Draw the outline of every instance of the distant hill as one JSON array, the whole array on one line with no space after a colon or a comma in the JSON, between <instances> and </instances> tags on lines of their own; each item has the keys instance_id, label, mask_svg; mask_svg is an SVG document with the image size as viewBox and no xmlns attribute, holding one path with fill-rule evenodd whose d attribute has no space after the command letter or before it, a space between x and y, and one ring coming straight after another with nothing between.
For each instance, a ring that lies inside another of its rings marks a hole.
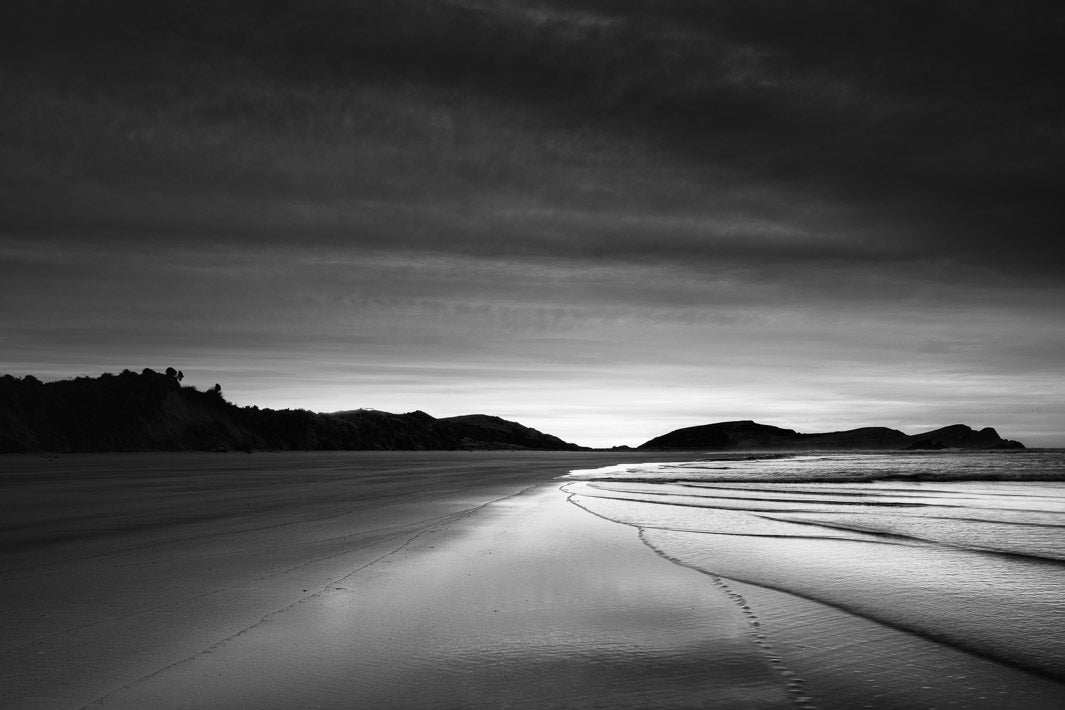
<instances>
[{"instance_id":1,"label":"distant hill","mask_svg":"<svg viewBox=\"0 0 1065 710\"><path fill-rule=\"evenodd\" d=\"M498 442L506 442L512 446L531 449L566 450L582 448L553 436L508 420L494 416L481 414L474 414L443 418L438 421L448 423L460 437L465 448L485 448L485 443Z\"/></svg>"},{"instance_id":2,"label":"distant hill","mask_svg":"<svg viewBox=\"0 0 1065 710\"><path fill-rule=\"evenodd\" d=\"M966 449L1010 449L1025 448L1020 442L1002 439L992 427L977 431L965 425L958 424L915 435L907 435L900 431L883 427L869 427L837 432L804 434L791 430L745 420L716 423L679 429L653 439L639 446L638 450L759 450L764 449L821 450L931 450L951 448Z\"/></svg>"},{"instance_id":3,"label":"distant hill","mask_svg":"<svg viewBox=\"0 0 1065 710\"><path fill-rule=\"evenodd\" d=\"M33 377L0 376L0 452L71 452L212 450L449 450L504 449L575 450L585 448L510 421L484 414L438 419L420 411L398 414L365 409L324 414L300 410L276 410L234 406L223 398L220 386L204 392L181 384L181 375L170 368L163 374L149 369L45 383Z\"/></svg>"}]
</instances>

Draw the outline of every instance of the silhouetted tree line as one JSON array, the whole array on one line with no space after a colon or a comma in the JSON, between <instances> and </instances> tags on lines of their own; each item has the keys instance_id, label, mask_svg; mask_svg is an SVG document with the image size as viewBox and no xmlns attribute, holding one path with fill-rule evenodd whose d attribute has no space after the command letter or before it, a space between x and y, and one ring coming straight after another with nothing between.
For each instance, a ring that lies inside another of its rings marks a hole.
<instances>
[{"instance_id":1,"label":"silhouetted tree line","mask_svg":"<svg viewBox=\"0 0 1065 710\"><path fill-rule=\"evenodd\" d=\"M366 410L321 415L304 410L276 410L234 406L223 398L220 383L205 392L182 384L183 373L169 366L162 374L150 369L44 383L30 375L20 378L9 375L0 376L0 452L52 451L57 452L189 450L445 450L492 448L575 450L580 447L518 424L491 417L464 417L438 420L423 412L400 414Z\"/></svg>"}]
</instances>

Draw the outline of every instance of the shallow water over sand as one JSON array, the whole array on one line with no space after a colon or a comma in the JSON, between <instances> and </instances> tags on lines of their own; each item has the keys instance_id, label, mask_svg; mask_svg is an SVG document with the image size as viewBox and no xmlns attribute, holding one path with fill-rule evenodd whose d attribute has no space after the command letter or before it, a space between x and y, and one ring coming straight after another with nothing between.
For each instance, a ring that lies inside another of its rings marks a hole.
<instances>
[{"instance_id":1,"label":"shallow water over sand","mask_svg":"<svg viewBox=\"0 0 1065 710\"><path fill-rule=\"evenodd\" d=\"M781 646L791 645L798 659L817 633L847 635L832 626L857 617L1057 681L1065 680L1065 565L1065 455L1048 451L1005 454L837 455L729 459L677 464L649 464L574 472L566 488L576 504L597 515L641 528L642 539L665 557L723 578L751 585L748 595L780 605L772 590L813 602L821 625L797 625L781 614L776 628ZM956 707L980 707L980 697L1038 708L1049 699L1026 700L1027 673L952 701ZM896 678L879 678L880 685L911 683L914 672L907 658L895 657ZM1056 696L1051 685L1053 703L1065 703L1065 685ZM879 649L891 658L890 645L881 641ZM870 634L868 625L854 634Z\"/></svg>"}]
</instances>

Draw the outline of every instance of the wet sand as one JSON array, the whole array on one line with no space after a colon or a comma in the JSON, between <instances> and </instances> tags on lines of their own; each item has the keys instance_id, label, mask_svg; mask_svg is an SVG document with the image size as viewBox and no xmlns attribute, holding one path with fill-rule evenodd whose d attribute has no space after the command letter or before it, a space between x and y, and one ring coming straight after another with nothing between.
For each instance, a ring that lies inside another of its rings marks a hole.
<instances>
[{"instance_id":1,"label":"wet sand","mask_svg":"<svg viewBox=\"0 0 1065 710\"><path fill-rule=\"evenodd\" d=\"M54 461L3 458L2 640L0 705L11 708L114 707L772 707L789 705L784 686L749 640L749 626L737 609L698 574L660 559L630 529L597 519L568 504L551 479L566 470L619 460L600 454L293 454L64 457Z\"/></svg>"},{"instance_id":2,"label":"wet sand","mask_svg":"<svg viewBox=\"0 0 1065 710\"><path fill-rule=\"evenodd\" d=\"M790 708L784 686L751 643L744 617L699 574L664 561L641 544L633 531L590 516L568 504L553 483L536 490L500 501L473 515L437 525L380 561L330 583L326 588L212 648L105 697L102 706L120 708L166 707L179 696L183 707L205 708L380 707L412 708L585 707L610 708Z\"/></svg>"},{"instance_id":3,"label":"wet sand","mask_svg":"<svg viewBox=\"0 0 1065 710\"><path fill-rule=\"evenodd\" d=\"M726 580L725 585L752 607L772 646L772 652L782 658L790 671L803 679L804 687L820 710L911 710L915 708L973 710L1045 710L1065 707L1065 684L1012 667L872 621L811 600L759 586Z\"/></svg>"},{"instance_id":4,"label":"wet sand","mask_svg":"<svg viewBox=\"0 0 1065 710\"><path fill-rule=\"evenodd\" d=\"M653 707L768 708L1055 707L1063 700L1062 685L798 597L683 567L656 554L634 527L605 520L568 503L561 473L631 460L631 453L356 453L113 455L59 457L0 457L0 704L5 708L348 708Z\"/></svg>"}]
</instances>

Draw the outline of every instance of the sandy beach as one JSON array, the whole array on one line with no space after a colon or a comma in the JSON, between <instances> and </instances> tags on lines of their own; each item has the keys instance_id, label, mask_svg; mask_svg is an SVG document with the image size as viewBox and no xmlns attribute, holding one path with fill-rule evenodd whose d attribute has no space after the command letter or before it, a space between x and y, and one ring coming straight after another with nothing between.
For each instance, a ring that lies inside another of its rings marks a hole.
<instances>
[{"instance_id":1,"label":"sandy beach","mask_svg":"<svg viewBox=\"0 0 1065 710\"><path fill-rule=\"evenodd\" d=\"M612 462L608 454L381 454L143 455L5 459L2 704L10 708L121 707L776 707L790 704L786 688L749 640L749 626L739 610L696 573L663 560L642 544L631 529L601 520L568 504L552 479L567 469Z\"/></svg>"},{"instance_id":2,"label":"sandy beach","mask_svg":"<svg viewBox=\"0 0 1065 710\"><path fill-rule=\"evenodd\" d=\"M666 559L656 547L656 531L608 520L571 502L572 483L558 477L565 472L624 462L621 454L383 452L379 453L114 455L3 458L2 640L0 705L12 708L351 708L701 707L766 708L1053 707L1065 699L1064 685L799 597Z\"/></svg>"}]
</instances>

